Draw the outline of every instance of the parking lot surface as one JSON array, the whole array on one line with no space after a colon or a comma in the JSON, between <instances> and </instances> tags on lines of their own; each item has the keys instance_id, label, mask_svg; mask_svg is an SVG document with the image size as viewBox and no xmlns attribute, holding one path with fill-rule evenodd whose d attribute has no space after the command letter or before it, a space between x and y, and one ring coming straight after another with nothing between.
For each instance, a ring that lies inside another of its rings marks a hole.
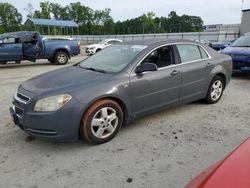
<instances>
[{"instance_id":1,"label":"parking lot surface","mask_svg":"<svg viewBox=\"0 0 250 188\"><path fill-rule=\"evenodd\" d=\"M23 81L36 75L49 71L64 67L50 64L45 60L39 60L38 63L25 62L18 65L13 63L5 65L0 65L0 178L0 187L22 187L26 188L47 187L115 187L158 187L181 188L194 176L213 163L221 159L230 152L250 135L250 75L235 75L218 104L208 105L200 101L190 104L180 106L136 120L132 123L122 128L116 137L108 143L101 145L91 145L82 141L66 143L59 143L44 141L39 139L28 140L27 135L12 123L9 113L12 97L18 85ZM71 66L85 57L79 56L72 58L67 66Z\"/></svg>"}]
</instances>

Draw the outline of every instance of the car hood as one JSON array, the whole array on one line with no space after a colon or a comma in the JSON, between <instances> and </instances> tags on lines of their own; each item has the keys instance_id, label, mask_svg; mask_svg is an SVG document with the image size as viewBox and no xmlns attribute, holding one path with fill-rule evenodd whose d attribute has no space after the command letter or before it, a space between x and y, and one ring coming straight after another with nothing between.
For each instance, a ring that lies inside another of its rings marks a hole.
<instances>
[{"instance_id":1,"label":"car hood","mask_svg":"<svg viewBox=\"0 0 250 188\"><path fill-rule=\"evenodd\" d=\"M221 51L223 53L230 55L232 54L237 55L250 55L250 47L234 47L230 46Z\"/></svg>"},{"instance_id":2,"label":"car hood","mask_svg":"<svg viewBox=\"0 0 250 188\"><path fill-rule=\"evenodd\" d=\"M82 87L88 87L88 85L91 85L101 83L106 79L110 77L112 75L105 74L84 69L80 68L76 66L71 66L69 67L68 67L49 72L32 78L22 83L21 86L24 89L33 93L42 93L52 91L59 91L57 92L65 91L63 92L70 90Z\"/></svg>"},{"instance_id":3,"label":"car hood","mask_svg":"<svg viewBox=\"0 0 250 188\"><path fill-rule=\"evenodd\" d=\"M250 186L250 181L249 177L250 171L250 165L249 161L250 155L250 139L248 139L223 160L220 162L210 167L210 168L203 172L185 187L188 188L194 187L205 188L217 188L222 187L233 188L237 187L244 188L249 188Z\"/></svg>"}]
</instances>

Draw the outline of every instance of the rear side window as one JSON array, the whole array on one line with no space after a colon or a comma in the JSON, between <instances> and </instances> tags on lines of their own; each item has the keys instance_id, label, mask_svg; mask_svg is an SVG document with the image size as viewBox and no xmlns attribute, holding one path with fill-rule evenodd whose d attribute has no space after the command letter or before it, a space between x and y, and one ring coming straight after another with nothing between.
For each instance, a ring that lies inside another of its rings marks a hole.
<instances>
[{"instance_id":1,"label":"rear side window","mask_svg":"<svg viewBox=\"0 0 250 188\"><path fill-rule=\"evenodd\" d=\"M182 63L198 60L202 59L200 50L198 46L189 44L179 44L181 45L176 45L179 52L179 53L181 60Z\"/></svg>"},{"instance_id":2,"label":"rear side window","mask_svg":"<svg viewBox=\"0 0 250 188\"><path fill-rule=\"evenodd\" d=\"M199 47L200 52L203 60L204 59L205 59L209 57L208 55L203 48Z\"/></svg>"}]
</instances>

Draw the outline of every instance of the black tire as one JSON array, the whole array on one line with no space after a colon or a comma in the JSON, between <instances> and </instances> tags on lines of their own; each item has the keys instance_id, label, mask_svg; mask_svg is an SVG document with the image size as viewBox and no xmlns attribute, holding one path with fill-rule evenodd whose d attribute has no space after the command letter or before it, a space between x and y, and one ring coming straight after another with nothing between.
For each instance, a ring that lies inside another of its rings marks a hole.
<instances>
[{"instance_id":1,"label":"black tire","mask_svg":"<svg viewBox=\"0 0 250 188\"><path fill-rule=\"evenodd\" d=\"M214 77L211 82L208 89L207 94L205 99L207 103L212 104L214 104L218 102L221 98L223 94L225 88L225 84L223 79L222 77L217 75L217 76ZM213 87L217 84L218 85L217 92L216 91L215 87Z\"/></svg>"},{"instance_id":2,"label":"black tire","mask_svg":"<svg viewBox=\"0 0 250 188\"><path fill-rule=\"evenodd\" d=\"M112 100L108 99L104 99L96 102L90 106L83 116L80 127L80 132L83 138L87 141L91 143L98 144L102 144L109 141L110 140L116 135L123 123L123 112L119 104ZM103 111L101 111L105 109L107 109L107 114L106 112L107 116L106 120L103 115ZM94 120L99 120L97 121L99 125L95 125ZM99 137L98 136L98 132L102 132ZM111 121L111 117L116 117L112 120ZM112 129L110 130L111 125Z\"/></svg>"},{"instance_id":3,"label":"black tire","mask_svg":"<svg viewBox=\"0 0 250 188\"><path fill-rule=\"evenodd\" d=\"M3 65L7 63L6 61L1 61L0 64Z\"/></svg>"},{"instance_id":4,"label":"black tire","mask_svg":"<svg viewBox=\"0 0 250 188\"><path fill-rule=\"evenodd\" d=\"M60 51L56 53L54 60L55 63L59 65L64 65L68 63L69 56L68 55L68 54L62 51Z\"/></svg>"},{"instance_id":5,"label":"black tire","mask_svg":"<svg viewBox=\"0 0 250 188\"><path fill-rule=\"evenodd\" d=\"M51 63L55 63L55 60L52 58L48 58L50 59L46 59Z\"/></svg>"}]
</instances>

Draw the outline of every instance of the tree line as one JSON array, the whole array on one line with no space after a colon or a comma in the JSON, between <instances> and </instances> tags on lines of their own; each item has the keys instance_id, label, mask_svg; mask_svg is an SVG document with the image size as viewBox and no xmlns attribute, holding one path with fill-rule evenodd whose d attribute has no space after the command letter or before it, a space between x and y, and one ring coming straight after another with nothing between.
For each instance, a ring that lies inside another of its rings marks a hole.
<instances>
[{"instance_id":1,"label":"tree line","mask_svg":"<svg viewBox=\"0 0 250 188\"><path fill-rule=\"evenodd\" d=\"M30 2L25 9L28 18L41 18L48 19L71 20L75 21L79 26L79 34L93 35L114 34L121 34L162 33L169 32L167 33L178 32L195 32L202 31L203 21L200 17L196 16L184 15L180 16L174 11L170 12L167 17L157 17L154 12L149 12L142 15L138 17L132 19L128 19L124 21L119 21L115 22L111 15L111 9L107 8L103 10L95 10L81 3L82 2L71 3L65 6L63 6L57 3L52 3L48 1L42 1L40 4L40 10L35 10ZM8 32L13 31L23 30L28 29L22 24L23 18L19 11L14 6L6 2L4 3L0 3L0 33Z\"/></svg>"}]
</instances>

